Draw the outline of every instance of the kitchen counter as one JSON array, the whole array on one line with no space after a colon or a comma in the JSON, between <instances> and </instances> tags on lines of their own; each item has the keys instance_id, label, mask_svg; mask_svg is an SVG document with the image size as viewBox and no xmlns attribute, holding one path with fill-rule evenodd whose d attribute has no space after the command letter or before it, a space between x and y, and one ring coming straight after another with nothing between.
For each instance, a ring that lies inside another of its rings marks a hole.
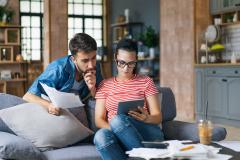
<instances>
[{"instance_id":1,"label":"kitchen counter","mask_svg":"<svg viewBox=\"0 0 240 160\"><path fill-rule=\"evenodd\" d=\"M235 67L233 66L239 67L240 65L240 63L234 63L236 64L230 63L209 63L207 64L194 64L195 67Z\"/></svg>"}]
</instances>

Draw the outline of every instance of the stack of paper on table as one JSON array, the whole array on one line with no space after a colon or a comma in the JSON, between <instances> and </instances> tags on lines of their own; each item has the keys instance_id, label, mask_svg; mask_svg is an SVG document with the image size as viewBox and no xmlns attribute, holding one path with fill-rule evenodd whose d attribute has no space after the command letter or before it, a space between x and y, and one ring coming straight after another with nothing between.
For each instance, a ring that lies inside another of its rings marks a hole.
<instances>
[{"instance_id":1,"label":"stack of paper on table","mask_svg":"<svg viewBox=\"0 0 240 160\"><path fill-rule=\"evenodd\" d=\"M81 98L77 95L73 93L71 93L61 92L52 87L47 86L46 84L40 83L42 86L44 90L48 96L50 100L53 104L54 105L61 108L72 108L84 106L84 105L80 99Z\"/></svg>"},{"instance_id":2,"label":"stack of paper on table","mask_svg":"<svg viewBox=\"0 0 240 160\"><path fill-rule=\"evenodd\" d=\"M175 158L189 158L192 160L227 160L231 158L233 156L228 155L218 154L221 148L216 148L212 146L209 146L201 144L182 144L182 142L187 142L185 141L171 140L173 141L164 141L164 143L169 143L169 147L166 149L143 148L134 148L133 150L125 152L130 155L128 156L131 157L136 157L148 159L155 158L168 158L166 157ZM182 151L181 150L181 149L191 145L193 148L188 150Z\"/></svg>"},{"instance_id":3,"label":"stack of paper on table","mask_svg":"<svg viewBox=\"0 0 240 160\"><path fill-rule=\"evenodd\" d=\"M240 141L227 141L223 140L225 141L215 142L216 143L227 148L229 148L237 152L240 152Z\"/></svg>"}]
</instances>

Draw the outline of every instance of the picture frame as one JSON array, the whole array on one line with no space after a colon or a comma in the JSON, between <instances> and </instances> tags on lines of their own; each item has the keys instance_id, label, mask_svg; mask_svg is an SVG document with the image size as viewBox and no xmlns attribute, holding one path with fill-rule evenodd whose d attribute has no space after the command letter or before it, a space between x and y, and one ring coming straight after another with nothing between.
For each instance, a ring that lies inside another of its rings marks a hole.
<instances>
[{"instance_id":1,"label":"picture frame","mask_svg":"<svg viewBox=\"0 0 240 160\"><path fill-rule=\"evenodd\" d=\"M13 61L13 46L0 46L0 61Z\"/></svg>"},{"instance_id":2,"label":"picture frame","mask_svg":"<svg viewBox=\"0 0 240 160\"><path fill-rule=\"evenodd\" d=\"M7 28L5 31L5 44L10 45L19 45L20 43L20 30L17 28Z\"/></svg>"}]
</instances>

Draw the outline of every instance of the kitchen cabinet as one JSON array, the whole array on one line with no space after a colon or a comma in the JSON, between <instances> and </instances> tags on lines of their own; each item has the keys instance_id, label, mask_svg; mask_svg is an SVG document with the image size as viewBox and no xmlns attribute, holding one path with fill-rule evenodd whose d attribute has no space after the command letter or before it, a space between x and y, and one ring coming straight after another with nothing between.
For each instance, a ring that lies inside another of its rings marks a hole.
<instances>
[{"instance_id":1,"label":"kitchen cabinet","mask_svg":"<svg viewBox=\"0 0 240 160\"><path fill-rule=\"evenodd\" d=\"M240 120L240 104L239 106L240 102L240 78L228 78L228 83L227 81L228 87L228 91L229 93L227 99L228 97L228 111L230 116L229 118Z\"/></svg>"},{"instance_id":2,"label":"kitchen cabinet","mask_svg":"<svg viewBox=\"0 0 240 160\"><path fill-rule=\"evenodd\" d=\"M212 15L217 14L224 12L229 12L233 11L240 10L240 0L210 0L210 12Z\"/></svg>"},{"instance_id":3,"label":"kitchen cabinet","mask_svg":"<svg viewBox=\"0 0 240 160\"><path fill-rule=\"evenodd\" d=\"M240 0L221 0L222 6L222 11L232 11L239 10L240 8L239 9L240 1Z\"/></svg>"},{"instance_id":4,"label":"kitchen cabinet","mask_svg":"<svg viewBox=\"0 0 240 160\"><path fill-rule=\"evenodd\" d=\"M205 115L206 106L208 106L207 112L208 118L217 123L238 126L240 126L240 105L239 107L240 101L240 66L231 66L225 67L220 66L216 67L196 67L195 72L196 76L196 81L195 85L196 85L195 95L196 119L202 119Z\"/></svg>"},{"instance_id":5,"label":"kitchen cabinet","mask_svg":"<svg viewBox=\"0 0 240 160\"><path fill-rule=\"evenodd\" d=\"M210 13L213 14L217 14L221 12L222 7L222 3L220 2L223 0L210 0Z\"/></svg>"}]
</instances>

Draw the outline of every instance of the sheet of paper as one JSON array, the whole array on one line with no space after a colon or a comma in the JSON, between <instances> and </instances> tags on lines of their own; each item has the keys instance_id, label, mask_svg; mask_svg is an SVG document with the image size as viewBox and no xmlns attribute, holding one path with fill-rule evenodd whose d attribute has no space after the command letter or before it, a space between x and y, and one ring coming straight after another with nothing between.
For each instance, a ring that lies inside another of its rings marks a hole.
<instances>
[{"instance_id":1,"label":"sheet of paper","mask_svg":"<svg viewBox=\"0 0 240 160\"><path fill-rule=\"evenodd\" d=\"M69 93L57 91L55 88L47 86L46 84L40 83L47 94L49 98L53 104L54 105L61 108L73 108L77 107L84 106L84 105L81 101L78 95L76 95L73 93Z\"/></svg>"},{"instance_id":2,"label":"sheet of paper","mask_svg":"<svg viewBox=\"0 0 240 160\"><path fill-rule=\"evenodd\" d=\"M129 157L137 157L147 159L147 160L153 158L165 158L170 156L170 153L168 149L163 149L147 148L135 148L130 151L128 151L125 153L129 155Z\"/></svg>"},{"instance_id":3,"label":"sheet of paper","mask_svg":"<svg viewBox=\"0 0 240 160\"><path fill-rule=\"evenodd\" d=\"M227 155L221 154L218 153L221 148L216 148L216 147L199 144L192 144L194 145L194 149L186 151L185 153L179 153L179 149L183 148L181 147L186 147L187 145L181 143L188 141L169 140L171 141L163 141L163 143L169 143L169 147L166 149L145 148L134 148L133 150L125 152L130 156L128 157L136 157L143 158L147 160L149 160L152 158L166 158L168 157L173 158L177 158L178 156L183 157L189 158L192 160L227 160L231 158L232 157L231 155Z\"/></svg>"},{"instance_id":4,"label":"sheet of paper","mask_svg":"<svg viewBox=\"0 0 240 160\"><path fill-rule=\"evenodd\" d=\"M222 141L218 142L214 142L225 147L233 150L237 152L240 152L240 141Z\"/></svg>"}]
</instances>

